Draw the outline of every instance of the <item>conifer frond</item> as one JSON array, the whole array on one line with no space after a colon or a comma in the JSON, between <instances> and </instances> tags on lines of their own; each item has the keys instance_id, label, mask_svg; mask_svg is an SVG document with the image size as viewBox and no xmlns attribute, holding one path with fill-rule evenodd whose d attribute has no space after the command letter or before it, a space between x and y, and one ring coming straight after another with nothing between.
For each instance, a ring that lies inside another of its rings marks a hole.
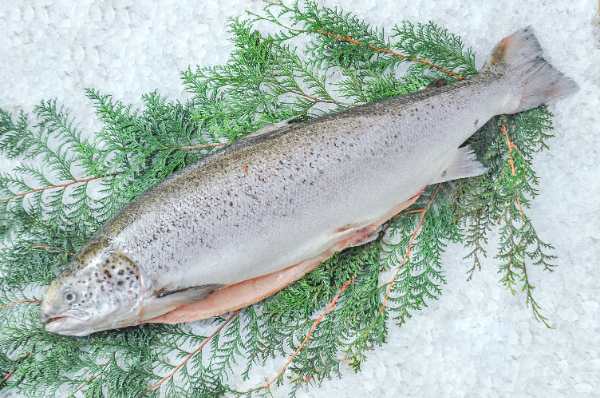
<instances>
[{"instance_id":1,"label":"conifer frond","mask_svg":"<svg viewBox=\"0 0 600 398\"><path fill-rule=\"evenodd\" d=\"M397 264L401 264L401 268L393 281L389 292L393 294L390 298L392 305L390 310L399 314L394 317L400 326L411 316L410 311L420 310L427 306L427 300L437 299L441 294L441 285L446 282L442 271L441 256L448 242L456 242L460 236L460 231L453 221L453 213L450 207L451 188L446 184L438 187L428 187L412 208L411 212L393 219L388 231L391 239L400 238L398 243L384 243L386 254L382 262L385 268L397 268Z\"/></svg>"},{"instance_id":2,"label":"conifer frond","mask_svg":"<svg viewBox=\"0 0 600 398\"><path fill-rule=\"evenodd\" d=\"M392 28L391 36L344 11L310 2L268 6L262 14L251 14L248 21L233 19L229 27L235 48L227 64L206 68L190 68L182 74L183 83L194 99L184 103L170 102L153 92L143 96L144 106L138 110L96 90L85 90L104 128L86 140L74 121L54 100L41 102L34 110L35 123L22 111L16 117L0 109L0 154L23 163L0 177L0 276L0 389L13 389L28 396L152 397L165 396L265 396L272 385L292 381L292 397L299 388L340 375L341 363L348 363L359 372L367 350L385 343L389 317L400 325L441 295L445 280L441 256L449 243L462 242L471 249L470 279L486 255L488 234L500 230L498 260L502 283L512 292L522 289L536 319L548 325L533 295L534 287L526 269L532 265L553 268L552 246L540 238L526 212L537 192L538 179L531 165L534 153L547 148L552 115L545 106L515 115L502 115L492 119L467 141L489 172L482 176L428 187L415 204L388 222L378 240L337 253L307 276L257 305L203 323L213 331L203 335L180 325L145 325L76 338L47 333L39 320L39 292L61 271L95 231L132 199L163 178L231 142L268 125L285 120L301 121L333 111L415 91L441 76L454 81L476 74L474 54L459 38L432 23L415 25L406 21ZM280 373L267 375L269 382L246 391L236 391L229 386L239 370L243 379L271 358L283 357L289 360ZM257 23L276 23L281 32L264 35L256 29ZM291 41L302 34L311 40L305 48L296 48ZM396 272L392 280L379 281L381 271L390 269ZM90 184L99 184L101 197L90 196ZM340 80L328 79L331 70L341 73ZM402 76L396 66L402 63L409 66Z\"/></svg>"},{"instance_id":3,"label":"conifer frond","mask_svg":"<svg viewBox=\"0 0 600 398\"><path fill-rule=\"evenodd\" d=\"M425 59L434 64L439 64L463 77L467 77L477 74L474 55L471 49L464 50L464 45L460 38L444 29L441 29L432 22L416 25L404 20L402 27L394 26L392 37L397 40L392 47L396 50L412 58ZM418 76L423 75L427 76L444 77L449 79L447 75L441 75L428 64L414 63L409 70L409 74Z\"/></svg>"}]
</instances>

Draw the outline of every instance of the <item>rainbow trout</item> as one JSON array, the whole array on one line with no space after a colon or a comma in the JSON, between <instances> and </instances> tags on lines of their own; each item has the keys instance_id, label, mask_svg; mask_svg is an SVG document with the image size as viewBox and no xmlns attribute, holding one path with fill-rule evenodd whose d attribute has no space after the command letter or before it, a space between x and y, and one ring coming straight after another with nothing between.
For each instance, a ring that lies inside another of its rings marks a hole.
<instances>
[{"instance_id":1,"label":"rainbow trout","mask_svg":"<svg viewBox=\"0 0 600 398\"><path fill-rule=\"evenodd\" d=\"M411 204L428 184L483 174L485 170L468 148L458 147L493 116L521 112L577 90L577 85L541 58L542 50L531 29L525 28L499 42L479 75L450 85L433 85L417 92L341 111L301 123L278 125L241 140L169 176L131 202L98 231L46 291L41 308L41 320L53 319L45 327L50 332L80 336L99 331L152 322L176 323L212 317L257 302L297 280L335 252L376 238L380 225Z\"/></svg>"}]
</instances>

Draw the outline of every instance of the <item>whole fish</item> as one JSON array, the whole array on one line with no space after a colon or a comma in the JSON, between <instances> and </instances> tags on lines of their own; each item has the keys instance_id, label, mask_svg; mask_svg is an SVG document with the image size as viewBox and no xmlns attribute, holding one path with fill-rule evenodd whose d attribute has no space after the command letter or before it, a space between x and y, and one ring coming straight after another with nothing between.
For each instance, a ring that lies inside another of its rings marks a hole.
<instances>
[{"instance_id":1,"label":"whole fish","mask_svg":"<svg viewBox=\"0 0 600 398\"><path fill-rule=\"evenodd\" d=\"M301 123L279 125L247 137L171 175L131 202L98 231L45 293L41 308L41 320L54 319L45 326L49 332L80 336L99 331L150 322L176 323L211 317L257 302L300 278L336 251L375 239L381 224L414 202L426 185L480 174L485 171L469 149L458 147L494 115L518 113L538 106L554 98L577 91L577 85L541 58L542 51L530 28L525 28L499 42L479 75L449 85L437 84L410 94L351 108Z\"/></svg>"}]
</instances>

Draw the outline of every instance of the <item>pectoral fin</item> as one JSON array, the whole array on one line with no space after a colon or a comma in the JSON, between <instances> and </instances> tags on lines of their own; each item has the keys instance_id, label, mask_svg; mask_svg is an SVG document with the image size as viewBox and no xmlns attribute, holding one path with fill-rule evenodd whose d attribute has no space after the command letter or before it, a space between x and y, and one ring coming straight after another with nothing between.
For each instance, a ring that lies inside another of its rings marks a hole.
<instances>
[{"instance_id":1,"label":"pectoral fin","mask_svg":"<svg viewBox=\"0 0 600 398\"><path fill-rule=\"evenodd\" d=\"M143 320L153 318L171 311L186 304L200 300L206 297L216 290L223 288L226 285L216 284L209 284L205 285L173 290L161 290L156 292L143 306L141 319Z\"/></svg>"},{"instance_id":2,"label":"pectoral fin","mask_svg":"<svg viewBox=\"0 0 600 398\"><path fill-rule=\"evenodd\" d=\"M279 291L314 269L323 261L333 254L332 249L312 259L307 260L278 272L244 281L215 291L205 298L185 305L152 319L146 317L142 323L164 323L173 324L194 321L220 315L255 303Z\"/></svg>"},{"instance_id":3,"label":"pectoral fin","mask_svg":"<svg viewBox=\"0 0 600 398\"><path fill-rule=\"evenodd\" d=\"M453 159L448 166L446 166L442 172L431 184L434 184L457 179L477 176L485 173L487 170L477 159L473 151L468 147L462 147L457 150Z\"/></svg>"}]
</instances>

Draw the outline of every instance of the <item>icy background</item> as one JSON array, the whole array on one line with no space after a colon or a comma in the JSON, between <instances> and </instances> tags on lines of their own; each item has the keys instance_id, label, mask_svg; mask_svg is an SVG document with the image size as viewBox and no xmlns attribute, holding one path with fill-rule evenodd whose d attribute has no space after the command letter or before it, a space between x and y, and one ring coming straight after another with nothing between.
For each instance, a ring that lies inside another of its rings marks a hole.
<instances>
[{"instance_id":1,"label":"icy background","mask_svg":"<svg viewBox=\"0 0 600 398\"><path fill-rule=\"evenodd\" d=\"M465 274L472 261L462 259L469 252L459 245L450 246L444 259L447 282L440 300L416 315L402 328L391 326L388 344L371 352L362 372L356 375L345 365L342 377L302 392L299 396L474 397L600 397L600 245L600 186L597 167L600 148L600 64L598 3L592 0L501 1L445 0L435 2L424 0L329 0L322 3L328 6L339 5L374 25L389 28L405 19L414 23L431 21L461 36L475 51L479 68L495 44L504 37L525 26L532 25L550 63L574 79L582 88L576 95L552 104L556 137L549 141L552 150L538 155L534 165L540 176L540 194L528 212L541 238L555 245L559 266L553 274L529 266L537 300L554 329L550 330L534 320L523 296L513 296L498 283L497 261L490 257L469 283ZM187 98L178 74L190 65L210 66L225 62L231 49L226 30L227 18L263 8L263 2L230 0L218 1L184 0L138 1L44 0L10 1L0 1L0 107L13 112L23 109L28 112L43 99L55 98L70 109L88 135L98 131L101 126L94 116L93 104L84 96L83 88L93 88L139 107L141 95L153 90L174 100ZM253 373L255 378L244 385L252 388L275 376L283 364L278 361ZM273 389L274 396L287 396L288 386ZM10 163L0 161L0 169L5 170Z\"/></svg>"}]
</instances>

